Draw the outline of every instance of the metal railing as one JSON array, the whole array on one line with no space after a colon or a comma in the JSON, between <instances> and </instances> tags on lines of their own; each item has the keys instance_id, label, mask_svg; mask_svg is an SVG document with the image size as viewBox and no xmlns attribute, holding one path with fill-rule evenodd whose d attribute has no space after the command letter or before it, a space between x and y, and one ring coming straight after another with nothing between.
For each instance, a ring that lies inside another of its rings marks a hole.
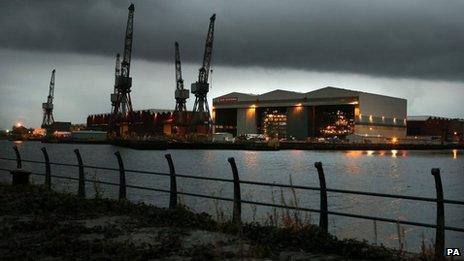
<instances>
[{"instance_id":1,"label":"metal railing","mask_svg":"<svg viewBox=\"0 0 464 261\"><path fill-rule=\"evenodd\" d=\"M327 188L326 186L324 170L321 162L316 162L314 165L317 170L320 187L296 185L240 180L234 157L228 158L232 173L232 179L177 174L170 154L165 155L169 168L169 173L130 169L126 169L121 155L118 150L115 154L119 168L114 168L84 165L79 149L74 150L77 160L77 164L51 162L45 147L41 148L44 157L44 161L22 159L18 148L14 145L16 159L0 157L0 160L16 161L17 169L22 169L22 162L45 164L45 173L29 172L34 175L45 176L45 186L50 190L52 178L65 179L78 181L78 196L85 199L85 182L90 182L119 187L119 200L127 199L127 188L169 193L169 208L175 208L178 204L178 195L197 197L232 202L233 204L232 220L236 225L241 225L241 204L248 204L319 213L319 227L323 233L328 233L328 215L340 216L399 224L431 228L436 229L435 242L435 254L437 259L441 258L444 252L445 231L464 232L464 228L449 226L445 226L444 204L464 205L464 201L444 199L440 173L440 169L436 168L431 170L435 183L437 197L433 198L403 195ZM436 203L437 216L435 224L365 215L334 211L328 210L327 197L327 192L387 198L403 199L407 200ZM278 204L241 199L241 191L240 184L318 191L320 192L320 209L281 205ZM177 178L191 179L233 183L233 198L229 198L209 195L177 191ZM160 189L126 184L126 172L170 177L170 189ZM91 169L115 171L119 172L119 183L85 179L85 168ZM51 165L74 167L78 167L78 178L51 174ZM12 172L14 170L1 168L0 170Z\"/></svg>"}]
</instances>

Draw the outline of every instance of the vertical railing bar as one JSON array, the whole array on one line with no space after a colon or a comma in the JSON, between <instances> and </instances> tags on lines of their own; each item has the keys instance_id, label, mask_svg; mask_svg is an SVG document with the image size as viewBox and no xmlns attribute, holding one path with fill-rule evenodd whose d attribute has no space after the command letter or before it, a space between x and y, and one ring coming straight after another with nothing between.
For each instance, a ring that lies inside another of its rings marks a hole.
<instances>
[{"instance_id":1,"label":"vertical railing bar","mask_svg":"<svg viewBox=\"0 0 464 261\"><path fill-rule=\"evenodd\" d=\"M437 223L435 241L435 260L444 260L445 232L445 216L444 209L443 190L441 178L440 173L440 168L432 168L431 173L434 177L436 190L437 202L437 217L436 215Z\"/></svg>"},{"instance_id":2,"label":"vertical railing bar","mask_svg":"<svg viewBox=\"0 0 464 261\"><path fill-rule=\"evenodd\" d=\"M74 152L76 155L78 161L79 175L78 195L78 197L83 198L85 198L85 183L84 168L82 158L80 153L78 149L75 149Z\"/></svg>"},{"instance_id":3,"label":"vertical railing bar","mask_svg":"<svg viewBox=\"0 0 464 261\"><path fill-rule=\"evenodd\" d=\"M118 151L113 154L117 157L119 168L119 200L125 200L126 198L126 185L125 170L123 162L121 155L119 151Z\"/></svg>"},{"instance_id":4,"label":"vertical railing bar","mask_svg":"<svg viewBox=\"0 0 464 261\"><path fill-rule=\"evenodd\" d=\"M20 153L18 148L17 145L14 145L13 148L15 152L17 165L17 169L22 169L22 162Z\"/></svg>"},{"instance_id":5,"label":"vertical railing bar","mask_svg":"<svg viewBox=\"0 0 464 261\"><path fill-rule=\"evenodd\" d=\"M165 157L167 160L169 166L170 176L170 195L169 208L172 209L176 208L177 206L177 188L176 175L174 166L171 155L170 154L166 154Z\"/></svg>"},{"instance_id":6,"label":"vertical railing bar","mask_svg":"<svg viewBox=\"0 0 464 261\"><path fill-rule=\"evenodd\" d=\"M227 159L231 166L233 177L234 188L233 207L233 214L232 219L233 223L234 223L239 226L241 225L241 197L240 184L238 172L234 157L231 157Z\"/></svg>"},{"instance_id":7,"label":"vertical railing bar","mask_svg":"<svg viewBox=\"0 0 464 261\"><path fill-rule=\"evenodd\" d=\"M325 177L323 169L322 164L321 162L316 162L314 166L316 167L318 174L319 181L320 185L320 208L321 212L320 213L319 226L323 233L327 234L328 232L328 216L327 195L327 191Z\"/></svg>"},{"instance_id":8,"label":"vertical railing bar","mask_svg":"<svg viewBox=\"0 0 464 261\"><path fill-rule=\"evenodd\" d=\"M51 189L51 169L50 165L49 156L47 151L45 147L42 147L41 150L43 153L45 162L45 186L47 189Z\"/></svg>"}]
</instances>

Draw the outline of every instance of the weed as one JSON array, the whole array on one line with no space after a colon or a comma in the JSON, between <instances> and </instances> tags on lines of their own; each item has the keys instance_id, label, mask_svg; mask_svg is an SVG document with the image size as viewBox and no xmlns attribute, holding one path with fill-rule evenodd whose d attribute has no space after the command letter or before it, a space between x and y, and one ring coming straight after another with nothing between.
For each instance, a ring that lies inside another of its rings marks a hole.
<instances>
[{"instance_id":1,"label":"weed","mask_svg":"<svg viewBox=\"0 0 464 261\"><path fill-rule=\"evenodd\" d=\"M92 182L95 194L94 194L96 199L101 199L101 189L96 170L94 170L94 172L92 176Z\"/></svg>"}]
</instances>

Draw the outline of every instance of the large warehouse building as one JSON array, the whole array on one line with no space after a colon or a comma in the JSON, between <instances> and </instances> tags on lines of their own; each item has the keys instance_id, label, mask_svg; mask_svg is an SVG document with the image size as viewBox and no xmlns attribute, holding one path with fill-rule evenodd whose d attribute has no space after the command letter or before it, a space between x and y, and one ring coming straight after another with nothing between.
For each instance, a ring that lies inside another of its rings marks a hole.
<instances>
[{"instance_id":1,"label":"large warehouse building","mask_svg":"<svg viewBox=\"0 0 464 261\"><path fill-rule=\"evenodd\" d=\"M213 99L213 114L216 132L228 132L236 136L247 134L263 134L268 137L287 138L294 138L302 141L310 137L343 137L353 133L364 136L393 138L392 137L402 138L406 136L407 101L404 99L332 87L326 87L306 93L277 90L258 95L233 92Z\"/></svg>"},{"instance_id":2,"label":"large warehouse building","mask_svg":"<svg viewBox=\"0 0 464 261\"><path fill-rule=\"evenodd\" d=\"M407 132L407 136L421 137L425 137L438 138L442 141L455 142L461 142L464 138L464 120L460 119L456 119L432 116L408 116L407 123L408 121Z\"/></svg>"}]
</instances>

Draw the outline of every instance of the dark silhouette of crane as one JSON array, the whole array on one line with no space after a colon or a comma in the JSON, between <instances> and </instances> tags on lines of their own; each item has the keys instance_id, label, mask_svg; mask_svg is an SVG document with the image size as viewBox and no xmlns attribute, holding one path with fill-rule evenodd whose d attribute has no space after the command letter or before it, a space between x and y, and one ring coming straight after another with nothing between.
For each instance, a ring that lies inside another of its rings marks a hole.
<instances>
[{"instance_id":1,"label":"dark silhouette of crane","mask_svg":"<svg viewBox=\"0 0 464 261\"><path fill-rule=\"evenodd\" d=\"M175 97L176 101L175 112L185 112L186 110L186 101L189 97L189 91L190 90L184 89L184 83L182 77L181 65L180 56L179 46L178 42L175 42L175 68L176 84Z\"/></svg>"},{"instance_id":2,"label":"dark silhouette of crane","mask_svg":"<svg viewBox=\"0 0 464 261\"><path fill-rule=\"evenodd\" d=\"M133 37L133 32L134 4L131 4L128 9L129 10L124 44L124 52L121 62L118 55L116 60L115 79L115 89L113 94L111 94L112 110L110 124L110 132L111 132L117 135L121 134L118 128L122 121L130 122L132 117L133 111L131 99L130 95L132 83L132 79L130 76L130 67L132 47Z\"/></svg>"},{"instance_id":3,"label":"dark silhouette of crane","mask_svg":"<svg viewBox=\"0 0 464 261\"><path fill-rule=\"evenodd\" d=\"M121 67L120 54L118 53L116 57L115 68L115 77L114 90L112 94L111 95L111 105L112 105L111 110L112 114L115 110L116 102L117 102L118 92L117 84L118 82L117 80L118 78L121 74Z\"/></svg>"},{"instance_id":4,"label":"dark silhouette of crane","mask_svg":"<svg viewBox=\"0 0 464 261\"><path fill-rule=\"evenodd\" d=\"M53 100L54 96L55 76L55 69L53 69L52 72L49 87L49 93L47 98L47 102L43 103L42 102L43 114L43 119L41 127L47 129L49 129L54 122L53 111Z\"/></svg>"},{"instance_id":5,"label":"dark silhouette of crane","mask_svg":"<svg viewBox=\"0 0 464 261\"><path fill-rule=\"evenodd\" d=\"M209 85L208 81L211 65L212 50L213 46L214 34L214 26L216 15L217 14L213 14L210 19L209 29L207 34L204 53L202 66L199 71L198 81L191 85L191 91L195 96L195 101L193 109L193 113L197 115L197 121L199 116L201 121L207 121L208 127L208 132L212 131L212 122L209 108L207 100L207 94L209 90Z\"/></svg>"}]
</instances>

